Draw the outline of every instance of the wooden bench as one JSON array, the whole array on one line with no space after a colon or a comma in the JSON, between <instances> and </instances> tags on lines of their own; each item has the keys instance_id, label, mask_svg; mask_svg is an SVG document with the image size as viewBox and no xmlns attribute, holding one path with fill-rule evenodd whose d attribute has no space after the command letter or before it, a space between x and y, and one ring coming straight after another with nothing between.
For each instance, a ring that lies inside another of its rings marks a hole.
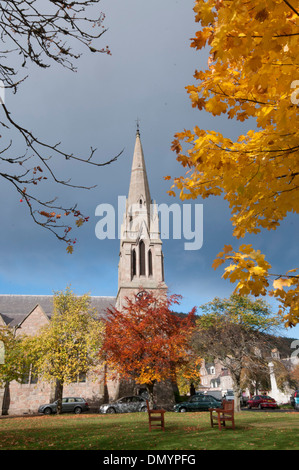
<instances>
[{"instance_id":1,"label":"wooden bench","mask_svg":"<svg viewBox=\"0 0 299 470\"><path fill-rule=\"evenodd\" d=\"M161 409L150 409L148 400L146 400L147 407L149 420L149 430L151 431L153 426L154 427L161 427L165 432L165 425L164 418L165 410Z\"/></svg>"},{"instance_id":2,"label":"wooden bench","mask_svg":"<svg viewBox=\"0 0 299 470\"><path fill-rule=\"evenodd\" d=\"M210 413L210 419L212 428L215 422L216 424L217 422L219 430L222 430L222 426L224 427L226 426L226 422L229 421L232 423L232 429L235 429L234 414L234 400L229 401L223 400L223 408L213 408L209 409Z\"/></svg>"}]
</instances>

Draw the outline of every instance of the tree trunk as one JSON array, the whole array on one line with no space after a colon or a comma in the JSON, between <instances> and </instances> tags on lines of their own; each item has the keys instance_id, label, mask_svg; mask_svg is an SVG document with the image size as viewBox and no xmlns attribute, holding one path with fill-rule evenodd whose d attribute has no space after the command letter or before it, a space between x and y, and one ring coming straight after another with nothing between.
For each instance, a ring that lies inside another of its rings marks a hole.
<instances>
[{"instance_id":1,"label":"tree trunk","mask_svg":"<svg viewBox=\"0 0 299 470\"><path fill-rule=\"evenodd\" d=\"M240 412L241 410L240 400L241 398L241 366L240 368L234 369L230 369L231 374L233 381L234 402L234 411L236 412Z\"/></svg>"},{"instance_id":2,"label":"tree trunk","mask_svg":"<svg viewBox=\"0 0 299 470\"><path fill-rule=\"evenodd\" d=\"M102 389L103 397L103 403L108 403L109 401L109 394L107 380L107 365L105 362L103 369L103 391Z\"/></svg>"},{"instance_id":3,"label":"tree trunk","mask_svg":"<svg viewBox=\"0 0 299 470\"><path fill-rule=\"evenodd\" d=\"M240 412L241 410L240 399L241 401L241 393L240 384L235 384L235 382L233 386L234 398L234 411L236 412Z\"/></svg>"},{"instance_id":4,"label":"tree trunk","mask_svg":"<svg viewBox=\"0 0 299 470\"><path fill-rule=\"evenodd\" d=\"M152 410L153 409L155 405L154 394L154 382L153 382L146 384L146 386L149 398L149 406Z\"/></svg>"},{"instance_id":5,"label":"tree trunk","mask_svg":"<svg viewBox=\"0 0 299 470\"><path fill-rule=\"evenodd\" d=\"M55 398L57 401L57 414L61 414L62 410L62 406L63 388L63 381L61 381L57 379L56 383Z\"/></svg>"},{"instance_id":6,"label":"tree trunk","mask_svg":"<svg viewBox=\"0 0 299 470\"><path fill-rule=\"evenodd\" d=\"M5 382L4 389L3 399L2 404L2 415L8 415L8 411L10 406L10 382Z\"/></svg>"}]
</instances>

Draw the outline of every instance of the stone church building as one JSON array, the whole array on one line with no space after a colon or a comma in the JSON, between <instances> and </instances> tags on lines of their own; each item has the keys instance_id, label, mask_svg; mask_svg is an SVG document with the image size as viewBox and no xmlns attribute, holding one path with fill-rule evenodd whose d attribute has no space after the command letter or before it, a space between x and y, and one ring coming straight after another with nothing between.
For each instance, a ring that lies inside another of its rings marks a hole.
<instances>
[{"instance_id":1,"label":"stone church building","mask_svg":"<svg viewBox=\"0 0 299 470\"><path fill-rule=\"evenodd\" d=\"M124 304L125 298L133 294L137 294L140 289L151 290L161 289L166 292L167 287L164 280L164 264L157 206L151 199L139 129L137 131L131 171L129 190L123 222L121 229L119 262L118 271L118 289L116 297L91 297L91 306L97 310L99 318L105 316L107 308L115 306L120 310ZM0 325L7 325L13 329L16 335L36 335L40 328L48 323L53 311L53 297L40 295L0 295ZM0 389L0 414L2 409L6 414L25 414L36 413L39 405L53 401L55 392L54 387L47 383L40 381L30 370L24 377L22 383L11 382L8 389ZM99 405L108 399L111 401L129 392L117 382L108 381L104 387L104 369L95 380L88 374L77 377L75 382L64 386L64 396L81 396L87 400L91 408L97 409Z\"/></svg>"}]
</instances>

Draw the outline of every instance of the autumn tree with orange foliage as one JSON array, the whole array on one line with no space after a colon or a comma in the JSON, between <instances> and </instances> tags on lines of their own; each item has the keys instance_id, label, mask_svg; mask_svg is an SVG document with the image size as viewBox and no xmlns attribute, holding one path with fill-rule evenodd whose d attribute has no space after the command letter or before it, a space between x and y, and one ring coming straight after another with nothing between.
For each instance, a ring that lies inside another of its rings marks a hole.
<instances>
[{"instance_id":1,"label":"autumn tree with orange foliage","mask_svg":"<svg viewBox=\"0 0 299 470\"><path fill-rule=\"evenodd\" d=\"M176 295L166 296L144 291L142 293L126 299L126 304L121 311L115 308L109 310L104 342L101 351L107 362L108 366L113 373L113 377L118 377L124 379L133 379L137 383L145 385L148 392L150 405L154 406L154 385L158 382L170 379L175 381L177 372L193 360L189 342L194 325L195 308L187 316L181 317L171 311L171 305L179 304L180 296Z\"/></svg>"},{"instance_id":2,"label":"autumn tree with orange foliage","mask_svg":"<svg viewBox=\"0 0 299 470\"><path fill-rule=\"evenodd\" d=\"M196 21L202 25L190 45L197 50L209 48L210 53L206 71L196 70L194 77L197 83L186 87L194 108L207 111L214 116L226 115L228 119L235 119L242 122L250 118L255 120L258 130L251 130L234 141L213 130L204 130L198 127L176 134L172 149L177 153L177 159L187 171L185 175L174 179L174 185L169 193L175 195L173 188L179 189L181 199L223 195L228 202L232 213L233 235L238 238L257 233L264 229L275 230L283 219L291 212L299 214L299 137L298 114L299 77L298 73L299 53L298 43L299 27L298 2L283 0L266 0L262 2L235 0L196 0L194 8ZM251 245L243 244L236 250L227 244L214 262L214 269L228 261L223 277L237 283L236 290L242 295L273 295L280 301L280 312L284 317L287 326L293 326L299 322L299 275L295 265L285 273L272 272L270 264L262 253Z\"/></svg>"}]
</instances>

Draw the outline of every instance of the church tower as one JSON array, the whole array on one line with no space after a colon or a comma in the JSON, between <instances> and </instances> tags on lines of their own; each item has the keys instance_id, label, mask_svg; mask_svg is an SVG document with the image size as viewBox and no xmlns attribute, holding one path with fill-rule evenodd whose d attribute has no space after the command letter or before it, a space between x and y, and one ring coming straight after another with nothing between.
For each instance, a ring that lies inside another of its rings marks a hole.
<instances>
[{"instance_id":1,"label":"church tower","mask_svg":"<svg viewBox=\"0 0 299 470\"><path fill-rule=\"evenodd\" d=\"M116 304L117 309L121 309L125 302L125 298L136 294L142 290L163 290L166 294L167 287L164 281L164 263L159 228L159 220L157 206L151 199L139 129L137 128L136 138L131 171L131 176L128 197L126 203L126 208L121 229L120 238L120 254L118 272L118 290Z\"/></svg>"}]
</instances>

